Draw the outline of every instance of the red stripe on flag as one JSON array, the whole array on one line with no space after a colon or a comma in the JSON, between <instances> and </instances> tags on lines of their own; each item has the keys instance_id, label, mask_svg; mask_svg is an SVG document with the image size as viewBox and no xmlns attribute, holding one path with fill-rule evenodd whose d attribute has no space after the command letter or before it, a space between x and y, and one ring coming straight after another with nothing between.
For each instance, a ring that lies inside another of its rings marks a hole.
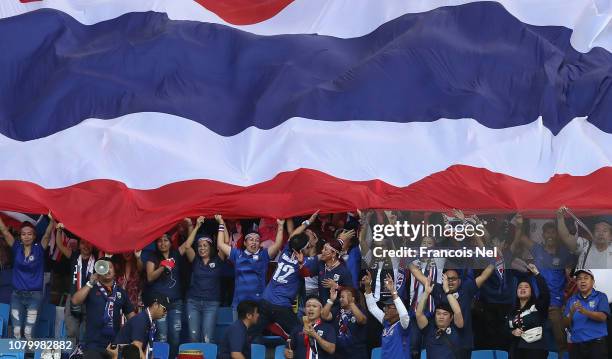
<instances>
[{"instance_id":1,"label":"red stripe on flag","mask_svg":"<svg viewBox=\"0 0 612 359\"><path fill-rule=\"evenodd\" d=\"M479 168L457 165L402 188L392 186L379 180L363 181L350 181L339 179L318 171L305 169L281 173L272 180L246 187L237 186L210 180L193 180L174 183L153 190L140 190L130 189L120 182L109 180L94 180L59 189L45 189L32 183L20 181L0 181L0 209L31 213L45 213L49 210L75 234L93 243L103 251L124 252L141 248L162 234L183 218L220 213L227 217L258 218L284 218L311 213L318 209L323 213L353 211L357 208L378 208L435 211L447 211L457 207L474 213L499 213L521 211L526 214L545 214L552 217L559 206L566 205L579 216L610 211L612 206L612 167L603 168L587 176L556 175L547 183L532 183Z\"/></svg>"},{"instance_id":2,"label":"red stripe on flag","mask_svg":"<svg viewBox=\"0 0 612 359\"><path fill-rule=\"evenodd\" d=\"M236 25L248 25L253 24L267 20L273 17L294 1L292 0L194 0L199 4L211 11L227 22Z\"/></svg>"}]
</instances>

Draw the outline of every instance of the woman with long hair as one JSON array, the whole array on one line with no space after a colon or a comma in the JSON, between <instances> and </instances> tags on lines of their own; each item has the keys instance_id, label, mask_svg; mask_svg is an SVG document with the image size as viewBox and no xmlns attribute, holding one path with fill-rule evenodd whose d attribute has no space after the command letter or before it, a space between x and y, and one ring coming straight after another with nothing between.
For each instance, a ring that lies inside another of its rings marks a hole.
<instances>
[{"instance_id":1,"label":"woman with long hair","mask_svg":"<svg viewBox=\"0 0 612 359\"><path fill-rule=\"evenodd\" d=\"M115 264L116 278L118 285L125 289L128 294L129 299L138 313L143 306L142 293L144 278L144 265L141 259L141 250L136 251L123 253L119 255L115 255L113 260Z\"/></svg>"},{"instance_id":2,"label":"woman with long hair","mask_svg":"<svg viewBox=\"0 0 612 359\"><path fill-rule=\"evenodd\" d=\"M187 320L189 332L189 338L191 342L202 342L209 343L215 341L214 334L217 312L220 305L220 291L222 264L225 258L224 254L216 250L213 239L209 236L199 236L196 242L197 251L190 247L186 249L186 256L192 267L191 285L187 293L186 306L188 315ZM224 242L226 234L226 229L221 215L216 215L215 219L219 225L217 234ZM189 235L188 241L193 241L204 221L204 217L198 217L195 227Z\"/></svg>"},{"instance_id":3,"label":"woman with long hair","mask_svg":"<svg viewBox=\"0 0 612 359\"><path fill-rule=\"evenodd\" d=\"M536 296L534 289L529 281L525 279L519 282L516 291L516 300L513 310L509 313L507 318L508 328L512 335L512 339L509 350L510 358L521 359L544 359L548 357L547 344L543 337L543 328L547 318L550 296L549 290L544 279L535 265L529 263L528 268L534 274L540 294Z\"/></svg>"},{"instance_id":4,"label":"woman with long hair","mask_svg":"<svg viewBox=\"0 0 612 359\"><path fill-rule=\"evenodd\" d=\"M165 317L157 321L157 340L163 342L168 342L170 346L170 357L175 358L180 342L180 335L182 327L182 319L183 307L181 277L181 258L192 245L194 238L188 239L176 250L171 250L171 237L168 232L156 240L156 252L146 261L146 275L148 286L144 295L158 294L169 298L170 304ZM185 221L191 221L188 217Z\"/></svg>"}]
</instances>

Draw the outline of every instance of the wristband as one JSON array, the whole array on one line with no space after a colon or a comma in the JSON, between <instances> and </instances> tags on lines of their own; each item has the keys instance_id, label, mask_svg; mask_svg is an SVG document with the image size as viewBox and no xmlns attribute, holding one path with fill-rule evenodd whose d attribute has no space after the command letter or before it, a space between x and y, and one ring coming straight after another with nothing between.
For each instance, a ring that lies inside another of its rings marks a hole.
<instances>
[{"instance_id":1,"label":"wristband","mask_svg":"<svg viewBox=\"0 0 612 359\"><path fill-rule=\"evenodd\" d=\"M310 221L309 220L305 220L302 222L302 226L303 224L306 228L307 227L310 225Z\"/></svg>"},{"instance_id":2,"label":"wristband","mask_svg":"<svg viewBox=\"0 0 612 359\"><path fill-rule=\"evenodd\" d=\"M328 298L327 303L333 305L334 303L335 302L330 299L329 300Z\"/></svg>"}]
</instances>

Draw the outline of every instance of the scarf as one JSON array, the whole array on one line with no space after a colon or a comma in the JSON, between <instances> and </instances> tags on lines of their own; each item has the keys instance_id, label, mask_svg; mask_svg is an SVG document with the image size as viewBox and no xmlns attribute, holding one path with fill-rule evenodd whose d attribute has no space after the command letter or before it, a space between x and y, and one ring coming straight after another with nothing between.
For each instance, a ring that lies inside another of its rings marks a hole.
<instances>
[{"instance_id":1,"label":"scarf","mask_svg":"<svg viewBox=\"0 0 612 359\"><path fill-rule=\"evenodd\" d=\"M155 337L157 330L155 322L152 318L152 317L148 307L146 310L150 321L150 326L148 334L148 341L146 350L145 359L149 359L153 358L153 344L155 340Z\"/></svg>"},{"instance_id":2,"label":"scarf","mask_svg":"<svg viewBox=\"0 0 612 359\"><path fill-rule=\"evenodd\" d=\"M423 273L425 277L429 278L431 283L433 284L437 282L438 274L438 269L434 260L432 259L427 259L419 265L420 269ZM415 311L420 297L424 290L424 286L413 276L411 276L413 283L413 290L414 296L412 299L412 309ZM428 302L428 309L430 313L434 311L434 302L431 295L427 298Z\"/></svg>"},{"instance_id":3,"label":"scarf","mask_svg":"<svg viewBox=\"0 0 612 359\"><path fill-rule=\"evenodd\" d=\"M106 301L104 312L104 316L103 320L104 326L102 330L102 335L107 336L115 336L114 325L114 307L115 301L120 295L117 291L117 286L115 281L113 284L110 295L109 294L104 286L98 283L98 288L104 297Z\"/></svg>"},{"instance_id":4,"label":"scarf","mask_svg":"<svg viewBox=\"0 0 612 359\"><path fill-rule=\"evenodd\" d=\"M93 273L94 269L95 260L93 254L90 254L87 264L86 273L83 276L83 269L82 264L83 260L81 255L77 258L77 262L75 275L73 279L75 281L75 285L77 292L80 288L81 290L83 278L87 278Z\"/></svg>"},{"instance_id":5,"label":"scarf","mask_svg":"<svg viewBox=\"0 0 612 359\"><path fill-rule=\"evenodd\" d=\"M311 340L309 336L305 334L304 335L305 357L305 359L317 359L319 358L318 353L318 349L317 345L316 340ZM313 328L314 329L321 323L321 319L320 318L314 323Z\"/></svg>"}]
</instances>

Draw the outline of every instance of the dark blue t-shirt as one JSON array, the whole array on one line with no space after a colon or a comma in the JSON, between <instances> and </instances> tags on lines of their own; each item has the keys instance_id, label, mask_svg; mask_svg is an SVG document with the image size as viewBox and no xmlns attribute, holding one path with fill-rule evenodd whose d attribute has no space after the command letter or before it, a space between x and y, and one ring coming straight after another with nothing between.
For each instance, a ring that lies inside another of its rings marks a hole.
<instances>
[{"instance_id":1,"label":"dark blue t-shirt","mask_svg":"<svg viewBox=\"0 0 612 359\"><path fill-rule=\"evenodd\" d=\"M334 268L330 270L326 270L324 262L319 260L318 257L314 257L313 260L305 261L305 266L313 276L317 275L318 277L319 296L322 302L326 302L330 295L329 292L329 288L325 288L322 282L326 279L331 279L342 287L352 287L352 276L345 264L341 262Z\"/></svg>"},{"instance_id":2,"label":"dark blue t-shirt","mask_svg":"<svg viewBox=\"0 0 612 359\"><path fill-rule=\"evenodd\" d=\"M475 281L469 277L465 277L463 280L459 289L455 295L460 306L464 321L464 327L458 330L461 339L460 346L465 349L472 349L474 345L473 342L472 317L472 305L475 294L479 291ZM436 304L440 302L448 304L448 300L444 293L441 285L437 284L434 287L434 297Z\"/></svg>"},{"instance_id":3,"label":"dark blue t-shirt","mask_svg":"<svg viewBox=\"0 0 612 359\"><path fill-rule=\"evenodd\" d=\"M222 261L217 257L210 259L208 263L205 265L200 257L196 256L193 262L192 269L191 284L187 294L188 298L205 301L220 301L220 281L222 270Z\"/></svg>"},{"instance_id":4,"label":"dark blue t-shirt","mask_svg":"<svg viewBox=\"0 0 612 359\"><path fill-rule=\"evenodd\" d=\"M335 314L333 319L336 330L336 357L340 358L363 359L369 358L367 350L366 339L366 324L359 325L355 316L351 311L340 308ZM364 313L364 310L359 309Z\"/></svg>"},{"instance_id":5,"label":"dark blue t-shirt","mask_svg":"<svg viewBox=\"0 0 612 359\"><path fill-rule=\"evenodd\" d=\"M330 359L334 358L334 354L328 353L319 346L315 339L309 337L309 348L306 348L305 341L305 336L303 332L303 327L296 327L292 332L290 337L291 339L291 348L294 352L294 359L306 359L306 351L318 353L318 359ZM326 341L335 344L337 339L335 329L329 324L321 321L319 324L314 326L314 330Z\"/></svg>"},{"instance_id":6,"label":"dark blue t-shirt","mask_svg":"<svg viewBox=\"0 0 612 359\"><path fill-rule=\"evenodd\" d=\"M291 307L299 289L301 282L301 278L299 272L299 264L297 259L292 258L293 251L287 245L279 257L277 268L266 288L263 295L264 299L272 304L285 307Z\"/></svg>"},{"instance_id":7,"label":"dark blue t-shirt","mask_svg":"<svg viewBox=\"0 0 612 359\"><path fill-rule=\"evenodd\" d=\"M266 277L268 266L270 259L267 249L260 249L257 253L253 254L245 250L239 250L232 247L229 259L234 263L235 273L235 286L234 297L232 303L233 308L237 307L240 302L246 300L254 300L259 301L261 298L266 285Z\"/></svg>"},{"instance_id":8,"label":"dark blue t-shirt","mask_svg":"<svg viewBox=\"0 0 612 359\"><path fill-rule=\"evenodd\" d=\"M151 324L148 311L146 309L141 312L126 322L117 335L113 343L118 344L129 344L135 341L139 341L143 343L143 350L146 350L146 346L149 344Z\"/></svg>"},{"instance_id":9,"label":"dark blue t-shirt","mask_svg":"<svg viewBox=\"0 0 612 359\"><path fill-rule=\"evenodd\" d=\"M461 338L458 330L453 324L445 330L440 330L436 327L434 318L429 318L428 326L422 329L424 345L426 349L428 359L455 359L454 351L450 348L459 348L461 345Z\"/></svg>"},{"instance_id":10,"label":"dark blue t-shirt","mask_svg":"<svg viewBox=\"0 0 612 359\"><path fill-rule=\"evenodd\" d=\"M566 286L566 277L565 268L571 264L573 260L571 253L564 247L558 248L557 252L553 255L546 251L543 246L539 244L536 244L532 247L531 252L534 258L534 261L546 283L550 292L550 306L559 307L563 307L564 290Z\"/></svg>"},{"instance_id":11,"label":"dark blue t-shirt","mask_svg":"<svg viewBox=\"0 0 612 359\"><path fill-rule=\"evenodd\" d=\"M158 279L148 285L147 292L152 293L157 293L162 295L168 297L170 301L174 301L182 299L182 290L180 270L182 259L180 253L175 250L170 250L169 259L173 258L175 262L175 265L169 273L164 270ZM155 264L155 268L158 268L162 260L157 255L153 255L147 261Z\"/></svg>"},{"instance_id":12,"label":"dark blue t-shirt","mask_svg":"<svg viewBox=\"0 0 612 359\"><path fill-rule=\"evenodd\" d=\"M86 329L84 341L87 349L96 350L104 350L113 340L120 329L122 313L127 315L135 310L130 302L126 291L116 284L114 290L108 295L109 300L114 298L113 305L114 308L112 320L113 324L113 332L107 334L105 328L105 311L107 308L107 300L100 289L100 285L96 285L89 292L85 301L86 309Z\"/></svg>"},{"instance_id":13,"label":"dark blue t-shirt","mask_svg":"<svg viewBox=\"0 0 612 359\"><path fill-rule=\"evenodd\" d=\"M219 359L231 359L231 352L240 352L247 358L251 357L250 353L251 339L248 335L248 329L241 320L237 320L227 328L220 346L219 355Z\"/></svg>"},{"instance_id":14,"label":"dark blue t-shirt","mask_svg":"<svg viewBox=\"0 0 612 359\"><path fill-rule=\"evenodd\" d=\"M12 249L13 261L12 282L14 290L35 291L42 291L44 274L45 251L39 243L32 243L31 250L29 255L26 259L24 251L24 247L20 240L15 240Z\"/></svg>"}]
</instances>

